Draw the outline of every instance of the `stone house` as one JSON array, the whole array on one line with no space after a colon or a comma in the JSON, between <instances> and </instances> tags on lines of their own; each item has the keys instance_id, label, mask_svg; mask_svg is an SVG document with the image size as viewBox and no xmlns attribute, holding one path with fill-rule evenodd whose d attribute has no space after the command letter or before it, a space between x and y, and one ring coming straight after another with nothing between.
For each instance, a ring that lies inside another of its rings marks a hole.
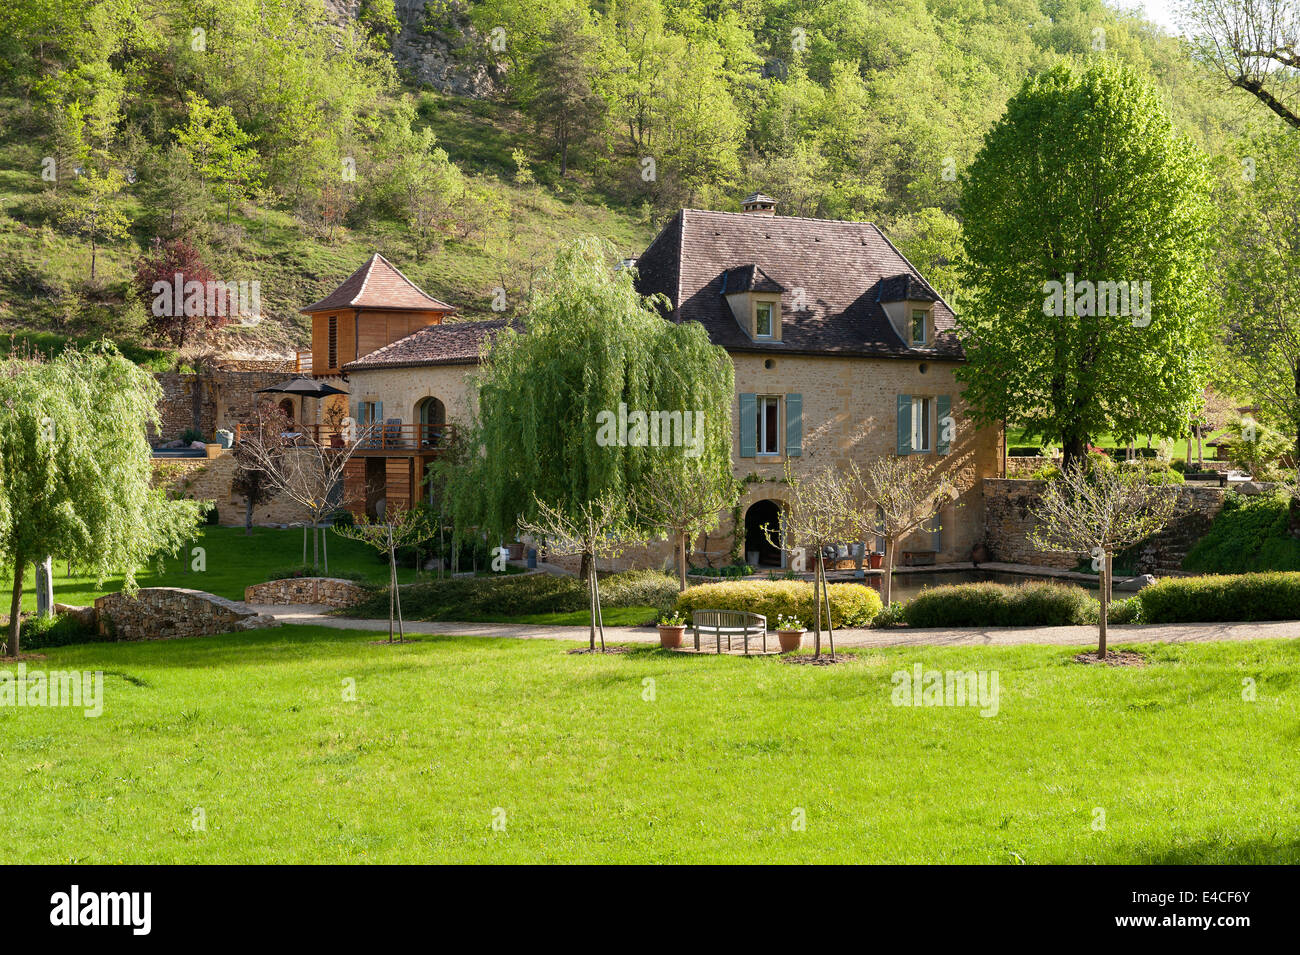
<instances>
[{"instance_id":1,"label":"stone house","mask_svg":"<svg viewBox=\"0 0 1300 955\"><path fill-rule=\"evenodd\" d=\"M895 454L931 454L960 491L957 499L943 509L938 532L916 535L901 548L918 560L964 561L983 536L982 478L1001 476L1004 440L1001 429L973 426L954 373L964 359L951 308L878 228L872 224L776 216L774 200L756 193L745 201L742 214L682 209L636 261L638 290L667 298L666 320L700 322L735 363L736 396L731 408L734 472L746 484L738 515L726 514L719 530L697 545L697 557L719 562L732 552L771 567L785 566L787 556L767 542L762 525L777 522L787 491L782 479L786 464L802 470ZM319 322L354 306L335 293L308 309L313 316L313 364L346 377L352 416L361 422L383 421L394 442L363 454L349 480L366 485L366 510L389 498L406 503L419 498L419 479L444 432L471 411L473 368L503 321L442 323L441 315L401 337L400 325L384 325L387 343L322 362L317 345L338 332L321 334ZM658 566L670 558L667 543L630 557L626 563ZM376 315L387 307L381 295L366 299ZM416 288L378 255L366 267L379 263ZM412 296L391 277L385 287Z\"/></svg>"}]
</instances>

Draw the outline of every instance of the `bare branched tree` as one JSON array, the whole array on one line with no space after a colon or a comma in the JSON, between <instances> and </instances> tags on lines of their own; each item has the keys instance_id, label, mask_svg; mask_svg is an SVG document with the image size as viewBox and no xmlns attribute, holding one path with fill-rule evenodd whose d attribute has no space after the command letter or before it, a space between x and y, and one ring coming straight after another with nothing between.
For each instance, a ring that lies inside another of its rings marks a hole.
<instances>
[{"instance_id":1,"label":"bare branched tree","mask_svg":"<svg viewBox=\"0 0 1300 955\"><path fill-rule=\"evenodd\" d=\"M821 655L821 625L823 605L826 612L830 657L834 658L833 621L825 577L824 558L826 549L853 539L852 496L849 483L841 472L829 466L800 478L787 463L785 473L785 480L790 490L779 529L765 524L762 531L772 545L791 553L804 547L814 555L814 656Z\"/></svg>"},{"instance_id":2,"label":"bare branched tree","mask_svg":"<svg viewBox=\"0 0 1300 955\"><path fill-rule=\"evenodd\" d=\"M1176 507L1176 491L1173 487L1149 485L1141 473L1130 469L1095 467L1080 462L1063 470L1059 477L1049 483L1037 507L1031 511L1037 525L1029 536L1034 545L1046 551L1093 557L1101 574L1098 657L1104 659L1107 652L1107 614L1111 596L1113 554L1150 537L1168 524Z\"/></svg>"},{"instance_id":3,"label":"bare branched tree","mask_svg":"<svg viewBox=\"0 0 1300 955\"><path fill-rule=\"evenodd\" d=\"M520 522L520 533L532 536L540 545L543 541L548 551L561 556L579 556L584 558L589 594L591 619L589 649L595 653L598 630L601 653L605 652L605 647L596 564L596 558L612 559L618 557L630 546L644 541L644 536L633 527L626 501L613 494L605 494L572 507L549 504L534 496L537 512L536 519Z\"/></svg>"},{"instance_id":4,"label":"bare branched tree","mask_svg":"<svg viewBox=\"0 0 1300 955\"><path fill-rule=\"evenodd\" d=\"M368 544L379 552L387 555L390 569L389 642L393 642L395 619L399 641L405 641L397 573L396 552L401 547L415 545L429 539L434 529L423 510L386 507L383 519L372 521L366 516L350 524L335 525L333 529L340 536Z\"/></svg>"},{"instance_id":5,"label":"bare branched tree","mask_svg":"<svg viewBox=\"0 0 1300 955\"><path fill-rule=\"evenodd\" d=\"M649 483L637 503L637 515L641 523L665 531L672 539L679 581L679 591L686 589L690 542L702 534L707 534L719 525L721 513L731 509L738 499L740 487L731 472L700 466L687 468L682 474L659 483Z\"/></svg>"},{"instance_id":6,"label":"bare branched tree","mask_svg":"<svg viewBox=\"0 0 1300 955\"><path fill-rule=\"evenodd\" d=\"M321 567L321 521L331 511L350 503L343 478L346 467L357 449L366 444L369 431L361 428L351 441L345 441L342 447L333 447L306 434L267 436L259 431L241 442L241 451L250 466L262 471L274 493L283 495L301 507L306 513L312 533L312 568ZM322 570L328 573L328 559L326 554Z\"/></svg>"},{"instance_id":7,"label":"bare branched tree","mask_svg":"<svg viewBox=\"0 0 1300 955\"><path fill-rule=\"evenodd\" d=\"M1223 75L1230 85L1248 92L1290 126L1300 128L1300 88L1297 84L1297 73L1300 69L1300 4L1295 0L1185 0L1181 7L1181 19L1191 30L1195 47L1202 58Z\"/></svg>"},{"instance_id":8,"label":"bare branched tree","mask_svg":"<svg viewBox=\"0 0 1300 955\"><path fill-rule=\"evenodd\" d=\"M936 465L921 456L887 456L876 459L863 470L851 463L848 473L853 492L853 534L856 541L876 537L884 538L885 545L882 582L882 600L888 607L892 598L892 573L899 545L906 537L917 531L932 532L938 529L937 517L944 504L956 498L956 489L947 477L939 473Z\"/></svg>"}]
</instances>

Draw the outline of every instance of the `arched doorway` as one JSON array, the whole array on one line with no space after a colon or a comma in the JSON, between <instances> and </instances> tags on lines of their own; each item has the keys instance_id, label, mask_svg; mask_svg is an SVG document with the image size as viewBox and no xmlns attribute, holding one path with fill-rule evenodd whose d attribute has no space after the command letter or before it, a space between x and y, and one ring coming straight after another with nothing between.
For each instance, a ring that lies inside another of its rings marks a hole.
<instances>
[{"instance_id":1,"label":"arched doorway","mask_svg":"<svg viewBox=\"0 0 1300 955\"><path fill-rule=\"evenodd\" d=\"M445 422L445 407L439 399L430 396L422 399L416 405L416 415L419 426L419 442L422 447L437 447L442 443Z\"/></svg>"},{"instance_id":2,"label":"arched doorway","mask_svg":"<svg viewBox=\"0 0 1300 955\"><path fill-rule=\"evenodd\" d=\"M757 565L782 566L782 551L768 539L769 533L773 540L781 541L781 503L773 500L760 500L751 505L745 515L745 560L749 561L752 554L757 553L758 557Z\"/></svg>"},{"instance_id":3,"label":"arched doorway","mask_svg":"<svg viewBox=\"0 0 1300 955\"><path fill-rule=\"evenodd\" d=\"M288 424L292 425L295 420L295 412L293 400L290 398L284 398L279 402L278 409L281 415L283 415Z\"/></svg>"}]
</instances>

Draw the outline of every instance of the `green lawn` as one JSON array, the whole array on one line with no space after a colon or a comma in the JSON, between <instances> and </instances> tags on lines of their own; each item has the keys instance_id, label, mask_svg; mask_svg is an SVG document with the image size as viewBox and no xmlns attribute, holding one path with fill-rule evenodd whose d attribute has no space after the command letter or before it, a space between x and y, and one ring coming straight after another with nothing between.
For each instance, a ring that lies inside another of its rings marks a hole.
<instances>
[{"instance_id":1,"label":"green lawn","mask_svg":"<svg viewBox=\"0 0 1300 955\"><path fill-rule=\"evenodd\" d=\"M648 648L609 657L569 656L558 642L432 638L405 646L372 645L376 634L287 628L219 638L62 648L27 666L105 670L105 707L97 720L73 710L0 707L4 862L306 862L779 861L1044 863L1300 862L1300 762L1295 715L1300 702L1300 641L1156 646L1146 670L1086 668L1067 662L1073 651L1044 647L875 650L834 668L791 666L773 658L694 658ZM919 662L929 669L997 670L1001 689L999 713L987 719L971 708L904 708L891 705L891 673ZM1257 701L1241 699L1246 676L1257 681ZM356 702L342 699L346 680L355 680ZM1095 808L1105 810L1105 831L1094 831ZM791 828L797 809L807 815L804 832ZM204 813L205 832L192 828L196 808Z\"/></svg>"},{"instance_id":2,"label":"green lawn","mask_svg":"<svg viewBox=\"0 0 1300 955\"><path fill-rule=\"evenodd\" d=\"M242 528L204 527L196 540L185 548L179 558L165 561L160 573L152 565L136 575L140 587L168 586L198 589L231 599L243 600L246 585L267 580L270 573L302 564L302 529L254 528L251 536L246 536ZM330 573L343 571L360 573L374 583L387 584L389 569L374 549L362 543L342 538L331 532L327 535ZM91 604L96 596L122 590L122 576L111 577L99 588L93 579L78 574L68 577L64 563L55 562L54 599L61 603L84 605ZM23 609L31 613L35 610L34 575L30 568L26 576ZM202 548L206 570L194 571L195 547ZM399 568L399 580L404 584L415 580L415 570L408 568ZM11 577L5 573L5 579L11 586Z\"/></svg>"}]
</instances>

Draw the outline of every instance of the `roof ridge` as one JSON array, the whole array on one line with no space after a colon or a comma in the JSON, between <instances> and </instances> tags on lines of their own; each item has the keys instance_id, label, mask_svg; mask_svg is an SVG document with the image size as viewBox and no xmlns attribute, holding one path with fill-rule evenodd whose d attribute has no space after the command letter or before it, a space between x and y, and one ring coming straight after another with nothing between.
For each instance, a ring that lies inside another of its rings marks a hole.
<instances>
[{"instance_id":1,"label":"roof ridge","mask_svg":"<svg viewBox=\"0 0 1300 955\"><path fill-rule=\"evenodd\" d=\"M777 215L771 216L762 216L751 213L720 210L699 209L683 207L682 212L699 213L739 217L766 222L777 220L799 221L868 226L883 234L877 225L872 220L852 220L819 218L815 217Z\"/></svg>"},{"instance_id":2,"label":"roof ridge","mask_svg":"<svg viewBox=\"0 0 1300 955\"><path fill-rule=\"evenodd\" d=\"M380 252L375 251L367 262L362 267L365 271L358 292L349 300L348 304L353 305L361 298L365 291L375 264L377 260L384 259Z\"/></svg>"}]
</instances>

